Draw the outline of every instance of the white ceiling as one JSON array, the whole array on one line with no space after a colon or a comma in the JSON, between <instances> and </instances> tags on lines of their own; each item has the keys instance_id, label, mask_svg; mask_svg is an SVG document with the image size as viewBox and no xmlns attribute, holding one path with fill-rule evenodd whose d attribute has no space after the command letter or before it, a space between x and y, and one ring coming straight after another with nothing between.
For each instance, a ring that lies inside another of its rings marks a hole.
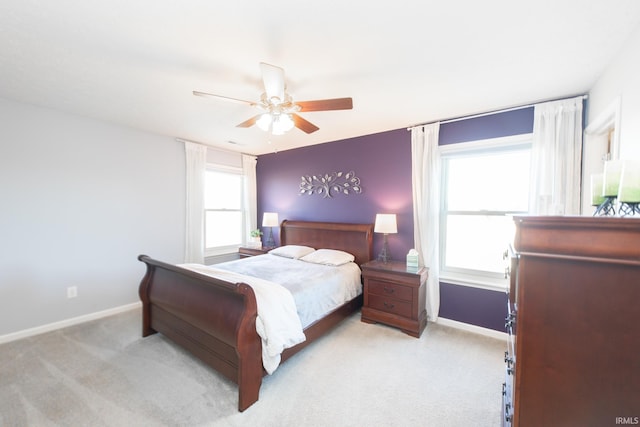
<instances>
[{"instance_id":1,"label":"white ceiling","mask_svg":"<svg viewBox=\"0 0 640 427\"><path fill-rule=\"evenodd\" d=\"M416 124L584 93L590 89L628 37L640 24L640 0L546 0L526 1L500 0L462 0L374 2L275 0L266 1L158 0L0 0L0 97L39 105L148 131L253 154L260 154L411 126ZM300 114L321 128L309 136L296 128L283 136L270 136L256 128L242 129L234 126L258 112L248 105L192 96L193 89L248 100L258 100L262 90L259 61L284 67L289 91L296 100L353 97L354 110Z\"/></svg>"}]
</instances>

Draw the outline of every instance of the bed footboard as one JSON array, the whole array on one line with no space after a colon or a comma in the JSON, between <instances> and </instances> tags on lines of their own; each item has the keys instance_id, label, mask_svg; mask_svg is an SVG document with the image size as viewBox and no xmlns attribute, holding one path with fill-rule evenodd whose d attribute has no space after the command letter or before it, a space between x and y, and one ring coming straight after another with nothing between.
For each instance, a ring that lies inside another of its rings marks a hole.
<instances>
[{"instance_id":1,"label":"bed footboard","mask_svg":"<svg viewBox=\"0 0 640 427\"><path fill-rule=\"evenodd\" d=\"M263 374L261 354L261 342L255 327L257 308L255 296L251 287L243 283L230 283L155 260L142 254L137 258L148 267L140 285L139 290L143 313L142 336L160 332L239 385L239 410L243 411L258 400Z\"/></svg>"}]
</instances>

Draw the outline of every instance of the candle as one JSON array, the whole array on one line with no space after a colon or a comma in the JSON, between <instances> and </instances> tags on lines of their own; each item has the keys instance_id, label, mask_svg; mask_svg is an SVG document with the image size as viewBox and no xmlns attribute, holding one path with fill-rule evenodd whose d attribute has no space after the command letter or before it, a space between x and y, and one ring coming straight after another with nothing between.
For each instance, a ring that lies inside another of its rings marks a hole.
<instances>
[{"instance_id":1,"label":"candle","mask_svg":"<svg viewBox=\"0 0 640 427\"><path fill-rule=\"evenodd\" d=\"M591 201L592 206L599 206L605 201L605 197L602 195L603 191L603 185L604 173L591 174L591 197L592 203Z\"/></svg>"},{"instance_id":2,"label":"candle","mask_svg":"<svg viewBox=\"0 0 640 427\"><path fill-rule=\"evenodd\" d=\"M606 197L615 197L618 195L622 166L622 161L616 160L605 161L604 169L603 190L602 195Z\"/></svg>"},{"instance_id":3,"label":"candle","mask_svg":"<svg viewBox=\"0 0 640 427\"><path fill-rule=\"evenodd\" d=\"M622 169L619 188L618 199L620 202L633 203L640 203L640 161L634 161L628 160L625 161Z\"/></svg>"}]
</instances>

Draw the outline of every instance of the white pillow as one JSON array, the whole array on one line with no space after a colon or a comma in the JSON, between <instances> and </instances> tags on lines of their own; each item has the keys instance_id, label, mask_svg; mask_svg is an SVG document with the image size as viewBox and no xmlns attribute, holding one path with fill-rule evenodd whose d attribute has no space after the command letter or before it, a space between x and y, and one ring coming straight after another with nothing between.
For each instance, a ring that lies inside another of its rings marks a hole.
<instances>
[{"instance_id":1,"label":"white pillow","mask_svg":"<svg viewBox=\"0 0 640 427\"><path fill-rule=\"evenodd\" d=\"M343 251L330 249L319 249L309 254L304 256L300 260L307 262L326 265L338 266L349 262L353 262L355 258L354 255L348 253Z\"/></svg>"},{"instance_id":2,"label":"white pillow","mask_svg":"<svg viewBox=\"0 0 640 427\"><path fill-rule=\"evenodd\" d=\"M297 259L302 257L315 251L315 249L311 247L298 245L287 245L279 247L270 250L269 253L271 254L288 258Z\"/></svg>"}]
</instances>

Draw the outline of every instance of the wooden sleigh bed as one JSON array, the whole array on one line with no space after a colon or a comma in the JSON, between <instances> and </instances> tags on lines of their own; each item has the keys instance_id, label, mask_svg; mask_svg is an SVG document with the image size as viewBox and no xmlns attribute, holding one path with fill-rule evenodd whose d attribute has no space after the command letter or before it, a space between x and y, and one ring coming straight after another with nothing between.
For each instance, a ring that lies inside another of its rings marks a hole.
<instances>
[{"instance_id":1,"label":"wooden sleigh bed","mask_svg":"<svg viewBox=\"0 0 640 427\"><path fill-rule=\"evenodd\" d=\"M242 412L258 400L262 379L265 374L262 363L262 342L256 331L257 304L253 289L245 283L231 283L153 259L142 254L137 258L146 264L147 270L138 289L143 309L143 337L159 332L185 348L197 357L231 380L238 384L239 397L238 408ZM359 266L372 258L373 224L359 224L295 221L284 220L280 229L280 245L302 245L317 248L336 249L352 253ZM362 294L305 328L306 341L284 351L280 357L283 362L348 317L362 306Z\"/></svg>"}]
</instances>

